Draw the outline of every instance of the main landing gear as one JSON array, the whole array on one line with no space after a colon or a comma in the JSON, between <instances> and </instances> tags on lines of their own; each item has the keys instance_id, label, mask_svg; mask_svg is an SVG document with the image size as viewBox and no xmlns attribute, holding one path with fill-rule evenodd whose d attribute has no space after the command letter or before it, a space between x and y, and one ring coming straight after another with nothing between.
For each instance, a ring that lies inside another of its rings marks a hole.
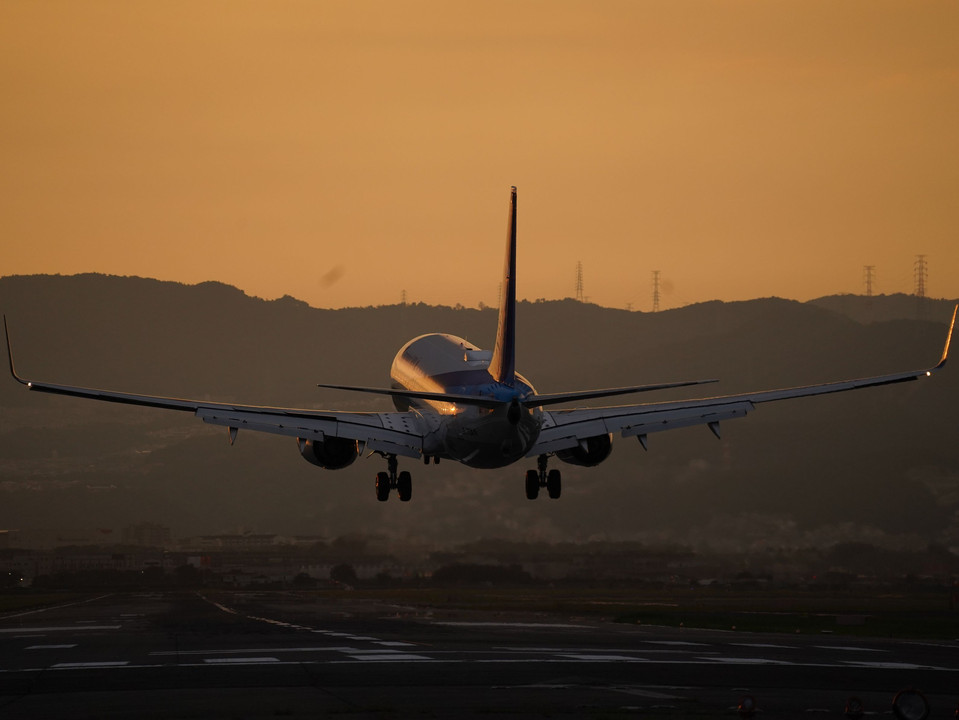
<instances>
[{"instance_id":1,"label":"main landing gear","mask_svg":"<svg viewBox=\"0 0 959 720\"><path fill-rule=\"evenodd\" d=\"M407 471L397 473L398 463L395 455L386 455L388 464L388 472L380 472L376 474L375 487L377 501L384 502L388 500L391 489L396 489L399 499L403 502L407 502L411 499L412 491L412 485L411 474Z\"/></svg>"},{"instance_id":2,"label":"main landing gear","mask_svg":"<svg viewBox=\"0 0 959 720\"><path fill-rule=\"evenodd\" d=\"M559 470L555 469L547 471L548 456L544 454L539 456L537 462L538 470L528 470L526 474L526 495L529 500L537 499L540 488L545 487L550 499L558 499L561 494L561 474Z\"/></svg>"}]
</instances>

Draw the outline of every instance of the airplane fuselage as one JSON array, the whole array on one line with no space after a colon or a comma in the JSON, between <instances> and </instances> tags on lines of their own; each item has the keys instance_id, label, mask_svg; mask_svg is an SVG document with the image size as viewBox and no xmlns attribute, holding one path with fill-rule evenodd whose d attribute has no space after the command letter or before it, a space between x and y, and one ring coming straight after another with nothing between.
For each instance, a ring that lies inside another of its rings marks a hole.
<instances>
[{"instance_id":1,"label":"airplane fuselage","mask_svg":"<svg viewBox=\"0 0 959 720\"><path fill-rule=\"evenodd\" d=\"M522 400L534 394L535 390L527 380L517 373L513 386L497 382L488 371L493 352L482 350L464 339L449 334L428 334L413 339L400 349L393 361L391 375L393 389L485 397L500 401L499 407L489 408L446 402L394 396L394 403L399 411L410 410L419 413L428 429L423 454L452 459L474 468L497 468L509 465L525 456L537 441L542 423L542 409L509 404L514 400Z\"/></svg>"}]
</instances>

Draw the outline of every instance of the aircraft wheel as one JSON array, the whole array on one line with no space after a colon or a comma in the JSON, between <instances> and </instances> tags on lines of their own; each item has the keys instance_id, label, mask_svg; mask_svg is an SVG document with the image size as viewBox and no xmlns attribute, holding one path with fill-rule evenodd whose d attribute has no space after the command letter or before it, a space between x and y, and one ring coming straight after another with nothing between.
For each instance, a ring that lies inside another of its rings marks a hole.
<instances>
[{"instance_id":1,"label":"aircraft wheel","mask_svg":"<svg viewBox=\"0 0 959 720\"><path fill-rule=\"evenodd\" d=\"M376 476L375 488L377 500L381 502L384 502L388 500L390 491L390 480L388 472L379 472Z\"/></svg>"},{"instance_id":2,"label":"aircraft wheel","mask_svg":"<svg viewBox=\"0 0 959 720\"><path fill-rule=\"evenodd\" d=\"M526 497L531 500L535 500L538 496L539 490L539 473L535 470L528 470L526 474Z\"/></svg>"},{"instance_id":3,"label":"aircraft wheel","mask_svg":"<svg viewBox=\"0 0 959 720\"><path fill-rule=\"evenodd\" d=\"M412 484L411 475L407 470L399 473L397 481L397 490L399 498L402 502L407 502L411 499L412 491Z\"/></svg>"},{"instance_id":4,"label":"aircraft wheel","mask_svg":"<svg viewBox=\"0 0 959 720\"><path fill-rule=\"evenodd\" d=\"M561 494L561 475L560 471L556 469L553 469L548 472L546 485L549 497L552 499L558 499Z\"/></svg>"}]
</instances>

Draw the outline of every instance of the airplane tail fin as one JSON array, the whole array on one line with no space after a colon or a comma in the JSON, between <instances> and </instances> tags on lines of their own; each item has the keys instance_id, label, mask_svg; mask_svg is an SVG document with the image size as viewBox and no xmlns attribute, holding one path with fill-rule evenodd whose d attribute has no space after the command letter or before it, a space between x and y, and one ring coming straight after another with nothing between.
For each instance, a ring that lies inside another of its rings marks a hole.
<instances>
[{"instance_id":1,"label":"airplane tail fin","mask_svg":"<svg viewBox=\"0 0 959 720\"><path fill-rule=\"evenodd\" d=\"M496 381L510 386L514 386L515 374L516 291L516 229L517 195L516 186L511 187L508 223L508 232L502 291L501 296L497 332L493 354L489 367L489 372Z\"/></svg>"}]
</instances>

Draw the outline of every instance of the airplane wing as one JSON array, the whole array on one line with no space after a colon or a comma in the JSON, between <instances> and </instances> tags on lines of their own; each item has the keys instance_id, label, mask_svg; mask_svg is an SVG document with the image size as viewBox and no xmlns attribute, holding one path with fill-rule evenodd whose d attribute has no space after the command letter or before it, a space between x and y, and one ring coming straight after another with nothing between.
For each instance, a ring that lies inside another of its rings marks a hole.
<instances>
[{"instance_id":1,"label":"airplane wing","mask_svg":"<svg viewBox=\"0 0 959 720\"><path fill-rule=\"evenodd\" d=\"M424 433L419 416L411 412L332 412L315 410L238 405L128 393L31 381L20 377L15 370L7 325L4 317L5 332L11 373L16 380L33 391L118 403L190 412L207 423L228 427L231 444L240 429L271 433L311 440L321 440L325 437L336 437L359 441L365 445L366 450L420 458Z\"/></svg>"},{"instance_id":2,"label":"airplane wing","mask_svg":"<svg viewBox=\"0 0 959 720\"><path fill-rule=\"evenodd\" d=\"M607 407L544 411L542 429L537 442L526 456L533 457L575 447L589 438L618 432L624 437L637 437L646 448L646 436L651 433L696 425L706 425L719 437L719 421L744 417L759 404L774 401L847 391L861 388L907 382L930 376L944 366L947 360L951 338L959 306L957 306L952 317L941 359L934 367L918 370L837 382L717 397L668 402Z\"/></svg>"}]
</instances>

